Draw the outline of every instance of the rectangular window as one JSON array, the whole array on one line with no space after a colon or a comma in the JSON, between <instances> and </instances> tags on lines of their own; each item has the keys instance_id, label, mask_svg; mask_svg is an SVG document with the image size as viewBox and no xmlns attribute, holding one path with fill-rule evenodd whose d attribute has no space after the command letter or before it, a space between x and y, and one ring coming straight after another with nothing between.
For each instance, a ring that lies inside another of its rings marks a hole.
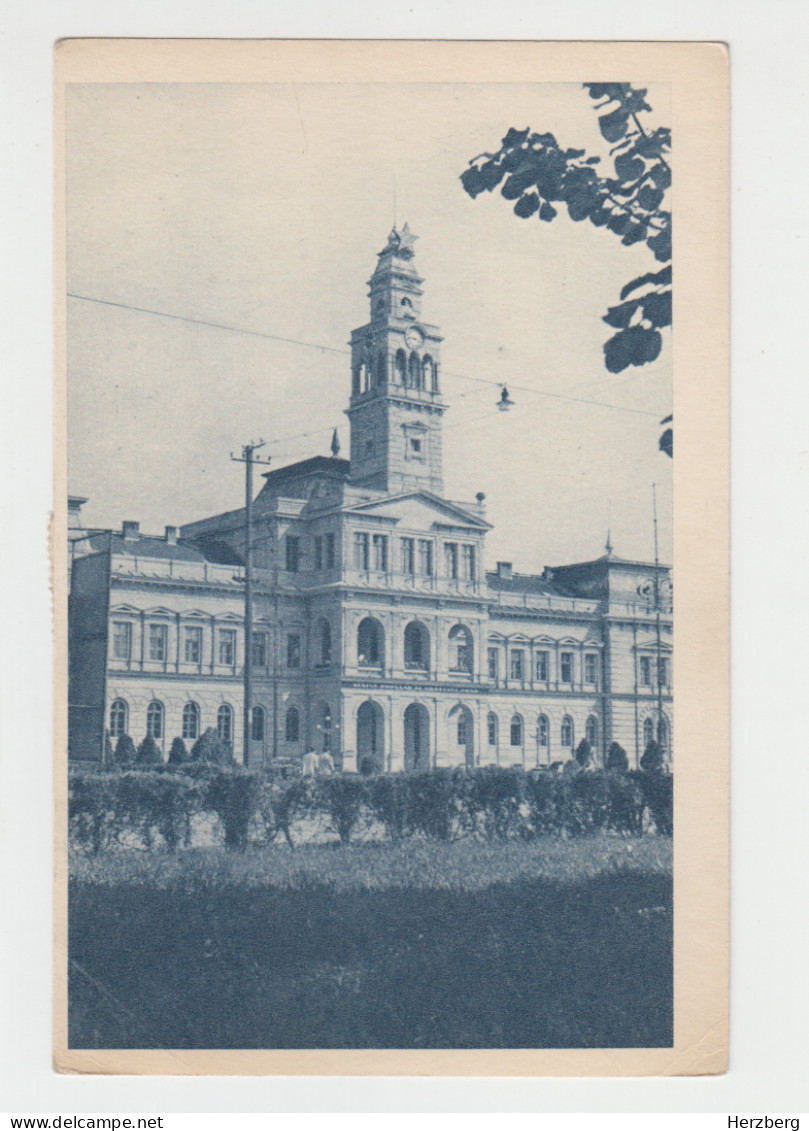
<instances>
[{"instance_id":1,"label":"rectangular window","mask_svg":"<svg viewBox=\"0 0 809 1131\"><path fill-rule=\"evenodd\" d=\"M198 626L194 626L185 628L184 649L184 659L186 663L198 664L201 663L202 653L202 628Z\"/></svg>"},{"instance_id":2,"label":"rectangular window","mask_svg":"<svg viewBox=\"0 0 809 1131\"><path fill-rule=\"evenodd\" d=\"M669 661L667 657L658 657L658 676L659 684L664 687L668 687L670 682Z\"/></svg>"},{"instance_id":3,"label":"rectangular window","mask_svg":"<svg viewBox=\"0 0 809 1131\"><path fill-rule=\"evenodd\" d=\"M325 567L330 570L335 568L335 533L328 533L325 537L325 557L326 563Z\"/></svg>"},{"instance_id":4,"label":"rectangular window","mask_svg":"<svg viewBox=\"0 0 809 1131\"><path fill-rule=\"evenodd\" d=\"M560 656L560 681L564 683L573 683L573 653L569 652L562 652Z\"/></svg>"},{"instance_id":5,"label":"rectangular window","mask_svg":"<svg viewBox=\"0 0 809 1131\"><path fill-rule=\"evenodd\" d=\"M463 579L473 581L475 580L475 547L470 545L464 545L462 548Z\"/></svg>"},{"instance_id":6,"label":"rectangular window","mask_svg":"<svg viewBox=\"0 0 809 1131\"><path fill-rule=\"evenodd\" d=\"M524 671L524 654L522 650L513 650L511 653L511 664L510 668L511 678L515 680L522 680Z\"/></svg>"},{"instance_id":7,"label":"rectangular window","mask_svg":"<svg viewBox=\"0 0 809 1131\"><path fill-rule=\"evenodd\" d=\"M419 571L422 576L433 577L433 546L430 540L419 539Z\"/></svg>"},{"instance_id":8,"label":"rectangular window","mask_svg":"<svg viewBox=\"0 0 809 1131\"><path fill-rule=\"evenodd\" d=\"M293 669L300 669L301 665L301 638L299 634L289 634L287 637L287 667Z\"/></svg>"},{"instance_id":9,"label":"rectangular window","mask_svg":"<svg viewBox=\"0 0 809 1131\"><path fill-rule=\"evenodd\" d=\"M420 455L422 452L422 440L419 438L411 438L410 443L410 451L415 455Z\"/></svg>"},{"instance_id":10,"label":"rectangular window","mask_svg":"<svg viewBox=\"0 0 809 1131\"><path fill-rule=\"evenodd\" d=\"M166 660L167 650L167 627L164 625L149 625L149 639L148 656L150 661L155 661L162 662Z\"/></svg>"},{"instance_id":11,"label":"rectangular window","mask_svg":"<svg viewBox=\"0 0 809 1131\"><path fill-rule=\"evenodd\" d=\"M490 679L497 680L499 671L499 653L497 648L488 648L488 674Z\"/></svg>"},{"instance_id":12,"label":"rectangular window","mask_svg":"<svg viewBox=\"0 0 809 1131\"><path fill-rule=\"evenodd\" d=\"M113 622L113 658L121 660L129 660L131 657L132 633L132 625L127 622Z\"/></svg>"},{"instance_id":13,"label":"rectangular window","mask_svg":"<svg viewBox=\"0 0 809 1131\"><path fill-rule=\"evenodd\" d=\"M361 571L368 571L370 566L369 547L369 537L367 533L358 532L354 534L354 565L356 570Z\"/></svg>"},{"instance_id":14,"label":"rectangular window","mask_svg":"<svg viewBox=\"0 0 809 1131\"><path fill-rule=\"evenodd\" d=\"M253 666L262 667L267 667L268 649L268 635L264 632L254 632L252 636L252 647L251 658Z\"/></svg>"},{"instance_id":15,"label":"rectangular window","mask_svg":"<svg viewBox=\"0 0 809 1131\"><path fill-rule=\"evenodd\" d=\"M314 570L320 570L323 568L323 537L318 535L314 539Z\"/></svg>"},{"instance_id":16,"label":"rectangular window","mask_svg":"<svg viewBox=\"0 0 809 1131\"><path fill-rule=\"evenodd\" d=\"M645 656L640 656L640 684L644 687L652 687L652 661L651 657Z\"/></svg>"},{"instance_id":17,"label":"rectangular window","mask_svg":"<svg viewBox=\"0 0 809 1131\"><path fill-rule=\"evenodd\" d=\"M387 572L387 563L388 535L374 534L372 537L373 561L373 567L375 571L383 572Z\"/></svg>"},{"instance_id":18,"label":"rectangular window","mask_svg":"<svg viewBox=\"0 0 809 1131\"><path fill-rule=\"evenodd\" d=\"M414 539L409 537L405 537L401 539L401 560L402 574L411 575L415 573L415 546Z\"/></svg>"},{"instance_id":19,"label":"rectangular window","mask_svg":"<svg viewBox=\"0 0 809 1131\"><path fill-rule=\"evenodd\" d=\"M539 682L547 682L549 677L549 653L546 651L539 651L536 656L536 680Z\"/></svg>"},{"instance_id":20,"label":"rectangular window","mask_svg":"<svg viewBox=\"0 0 809 1131\"><path fill-rule=\"evenodd\" d=\"M458 545L455 543L445 543L445 574L447 578L454 579L458 579Z\"/></svg>"},{"instance_id":21,"label":"rectangular window","mask_svg":"<svg viewBox=\"0 0 809 1131\"><path fill-rule=\"evenodd\" d=\"M285 540L286 568L287 572L299 572L300 568L301 553L300 548L300 537L292 535L287 535Z\"/></svg>"},{"instance_id":22,"label":"rectangular window","mask_svg":"<svg viewBox=\"0 0 809 1131\"><path fill-rule=\"evenodd\" d=\"M597 656L592 654L586 654L584 658L584 678L586 683L594 685L597 681Z\"/></svg>"},{"instance_id":23,"label":"rectangular window","mask_svg":"<svg viewBox=\"0 0 809 1131\"><path fill-rule=\"evenodd\" d=\"M228 629L219 631L219 663L223 665L232 666L235 664L236 645L236 631Z\"/></svg>"}]
</instances>

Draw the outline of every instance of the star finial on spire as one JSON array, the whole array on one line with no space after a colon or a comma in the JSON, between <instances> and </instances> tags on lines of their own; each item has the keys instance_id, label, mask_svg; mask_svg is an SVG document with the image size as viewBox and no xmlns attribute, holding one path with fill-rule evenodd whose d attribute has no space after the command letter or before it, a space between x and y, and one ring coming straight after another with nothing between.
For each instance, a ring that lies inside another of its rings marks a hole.
<instances>
[{"instance_id":1,"label":"star finial on spire","mask_svg":"<svg viewBox=\"0 0 809 1131\"><path fill-rule=\"evenodd\" d=\"M335 458L339 455L340 449L339 437L337 428L335 426L333 433L331 444L331 453L333 458Z\"/></svg>"},{"instance_id":2,"label":"star finial on spire","mask_svg":"<svg viewBox=\"0 0 809 1131\"><path fill-rule=\"evenodd\" d=\"M400 254L407 254L410 256L414 255L413 245L419 237L413 234L409 229L409 225L406 221L400 234L399 251Z\"/></svg>"}]
</instances>

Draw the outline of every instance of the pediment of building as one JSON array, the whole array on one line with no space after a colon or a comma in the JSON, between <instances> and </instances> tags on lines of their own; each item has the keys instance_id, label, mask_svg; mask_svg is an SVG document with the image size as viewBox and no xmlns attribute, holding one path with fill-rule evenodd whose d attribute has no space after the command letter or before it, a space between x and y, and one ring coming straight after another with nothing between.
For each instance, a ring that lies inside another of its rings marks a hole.
<instances>
[{"instance_id":1,"label":"pediment of building","mask_svg":"<svg viewBox=\"0 0 809 1131\"><path fill-rule=\"evenodd\" d=\"M409 530L430 532L443 529L465 529L470 532L483 532L491 528L486 521L475 515L426 491L417 490L410 492L359 502L345 508L345 512L381 519Z\"/></svg>"}]
</instances>

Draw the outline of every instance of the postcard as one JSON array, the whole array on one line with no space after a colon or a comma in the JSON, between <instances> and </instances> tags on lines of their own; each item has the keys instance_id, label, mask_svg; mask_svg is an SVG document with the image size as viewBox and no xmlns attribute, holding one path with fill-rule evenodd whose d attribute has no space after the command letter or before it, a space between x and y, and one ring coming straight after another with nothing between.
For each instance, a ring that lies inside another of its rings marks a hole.
<instances>
[{"instance_id":1,"label":"postcard","mask_svg":"<svg viewBox=\"0 0 809 1131\"><path fill-rule=\"evenodd\" d=\"M64 1072L147 1074L692 1075L724 1072L728 1054L728 69L726 47L713 43L102 40L65 40L56 47L56 501L54 556L57 639L55 1067Z\"/></svg>"}]
</instances>

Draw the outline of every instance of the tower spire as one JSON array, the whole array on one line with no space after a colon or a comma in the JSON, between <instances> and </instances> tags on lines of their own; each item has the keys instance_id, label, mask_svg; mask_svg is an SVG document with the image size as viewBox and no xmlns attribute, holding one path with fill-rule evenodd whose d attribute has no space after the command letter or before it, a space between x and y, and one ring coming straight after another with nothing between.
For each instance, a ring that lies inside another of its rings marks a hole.
<instances>
[{"instance_id":1,"label":"tower spire","mask_svg":"<svg viewBox=\"0 0 809 1131\"><path fill-rule=\"evenodd\" d=\"M340 445L338 431L335 426L331 441L331 454L333 458L339 457Z\"/></svg>"}]
</instances>

